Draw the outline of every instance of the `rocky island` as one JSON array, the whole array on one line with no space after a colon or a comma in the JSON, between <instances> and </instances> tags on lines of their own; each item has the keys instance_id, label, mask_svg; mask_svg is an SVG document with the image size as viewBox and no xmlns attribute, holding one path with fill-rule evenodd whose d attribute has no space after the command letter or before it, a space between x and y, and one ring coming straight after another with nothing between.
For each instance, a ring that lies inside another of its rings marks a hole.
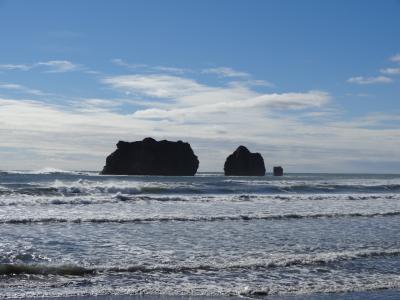
<instances>
[{"instance_id":1,"label":"rocky island","mask_svg":"<svg viewBox=\"0 0 400 300\"><path fill-rule=\"evenodd\" d=\"M224 172L226 176L264 176L266 171L263 158L260 153L251 153L247 148L243 146L239 146L232 154L228 156L225 162L224 167Z\"/></svg>"},{"instance_id":2,"label":"rocky island","mask_svg":"<svg viewBox=\"0 0 400 300\"><path fill-rule=\"evenodd\" d=\"M280 166L275 166L273 169L273 175L276 176L283 176L283 168Z\"/></svg>"},{"instance_id":3,"label":"rocky island","mask_svg":"<svg viewBox=\"0 0 400 300\"><path fill-rule=\"evenodd\" d=\"M197 171L199 165L199 161L197 157L194 153L189 143L180 141L174 142L165 140L157 141L152 138L146 138L141 141L130 142L120 141L117 144L117 149L107 157L106 162L101 174L108 175L155 175L178 176L193 176Z\"/></svg>"}]
</instances>

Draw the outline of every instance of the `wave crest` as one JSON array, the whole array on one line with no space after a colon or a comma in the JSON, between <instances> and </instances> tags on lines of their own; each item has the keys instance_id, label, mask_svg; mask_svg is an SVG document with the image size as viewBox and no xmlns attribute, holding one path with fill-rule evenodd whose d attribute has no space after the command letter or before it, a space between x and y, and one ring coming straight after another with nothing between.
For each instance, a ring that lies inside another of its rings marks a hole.
<instances>
[{"instance_id":1,"label":"wave crest","mask_svg":"<svg viewBox=\"0 0 400 300\"><path fill-rule=\"evenodd\" d=\"M211 261L199 264L184 264L170 265L166 264L154 265L140 265L105 267L99 266L87 267L83 267L75 265L59 265L57 266L37 264L0 264L0 275L18 275L22 274L43 275L80 276L90 274L94 275L105 273L134 273L138 272L145 273L159 272L172 273L203 271L214 271L230 269L255 269L259 268L266 269L284 267L315 265L324 265L341 261L346 261L367 258L400 256L400 249L391 249L387 250L369 250L351 251L333 252L310 254L277 254L273 255L269 258L244 260L240 261L215 262Z\"/></svg>"},{"instance_id":2,"label":"wave crest","mask_svg":"<svg viewBox=\"0 0 400 300\"><path fill-rule=\"evenodd\" d=\"M136 223L159 222L205 222L228 221L242 221L265 220L280 220L303 219L339 218L351 218L358 217L362 218L400 216L400 211L392 211L390 212L385 212L363 213L359 212L349 213L326 213L304 214L294 214L296 213L277 215L230 215L202 216L188 216L172 215L148 217L126 218L77 218L75 219L51 217L47 218L30 218L8 219L4 219L0 220L0 224L12 224L51 223Z\"/></svg>"}]
</instances>

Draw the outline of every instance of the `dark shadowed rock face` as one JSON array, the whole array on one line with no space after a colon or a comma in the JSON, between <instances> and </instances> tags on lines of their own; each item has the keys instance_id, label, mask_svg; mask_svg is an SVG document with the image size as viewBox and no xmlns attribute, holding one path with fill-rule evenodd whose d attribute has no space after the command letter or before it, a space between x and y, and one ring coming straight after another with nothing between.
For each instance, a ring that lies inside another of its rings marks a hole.
<instances>
[{"instance_id":1,"label":"dark shadowed rock face","mask_svg":"<svg viewBox=\"0 0 400 300\"><path fill-rule=\"evenodd\" d=\"M265 176L265 168L264 161L260 153L251 153L247 148L243 146L239 146L234 153L228 156L225 162L224 167L224 171L226 176Z\"/></svg>"},{"instance_id":2,"label":"dark shadowed rock face","mask_svg":"<svg viewBox=\"0 0 400 300\"><path fill-rule=\"evenodd\" d=\"M165 140L157 141L151 138L146 138L142 141L130 142L119 141L117 144L117 150L107 157L105 165L101 174L128 175L159 175L182 176L189 176L195 174L199 166L199 162L190 145L181 141L173 142Z\"/></svg>"},{"instance_id":3,"label":"dark shadowed rock face","mask_svg":"<svg viewBox=\"0 0 400 300\"><path fill-rule=\"evenodd\" d=\"M280 166L275 166L273 169L273 175L276 176L283 176L283 168Z\"/></svg>"}]
</instances>

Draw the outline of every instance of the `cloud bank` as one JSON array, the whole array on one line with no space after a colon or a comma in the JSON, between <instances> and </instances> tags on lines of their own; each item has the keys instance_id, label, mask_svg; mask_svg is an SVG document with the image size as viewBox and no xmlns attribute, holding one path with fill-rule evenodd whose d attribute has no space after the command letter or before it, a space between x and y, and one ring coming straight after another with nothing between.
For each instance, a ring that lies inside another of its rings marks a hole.
<instances>
[{"instance_id":1,"label":"cloud bank","mask_svg":"<svg viewBox=\"0 0 400 300\"><path fill-rule=\"evenodd\" d=\"M330 92L319 90L289 90L277 92L274 85L265 80L255 79L251 74L228 67L218 67L196 70L192 69L129 63L121 59L113 59L111 63L127 72L126 74L104 75L100 72L89 72L87 67L65 60L51 60L27 64L0 64L0 70L7 72L36 70L40 73L64 73L78 70L92 74L99 91L106 91L107 97L80 97L48 93L18 83L0 82L0 154L4 158L2 168L11 169L30 169L48 166L67 169L84 169L100 170L107 154L112 151L117 140L135 140L150 136L160 139L185 140L191 143L201 162L200 171L221 171L226 156L240 144L245 144L253 151L262 152L269 167L273 164L284 165L288 171L321 171L325 172L364 171L377 166L397 166L400 156L395 150L400 146L400 118L395 114L383 114L375 113L356 118L345 118ZM362 85L392 83L399 70L396 66L380 69L383 75L372 77L356 76L348 79L349 83ZM391 60L397 62L395 55Z\"/></svg>"},{"instance_id":2,"label":"cloud bank","mask_svg":"<svg viewBox=\"0 0 400 300\"><path fill-rule=\"evenodd\" d=\"M400 145L400 120L396 115L376 114L345 121L335 107L332 95L325 91L312 90L300 91L270 92L268 87L262 91L248 83L248 76L225 77L233 80L210 84L190 76L178 75L174 71L152 72L132 73L123 75L105 76L98 82L100 90L106 88L116 96L112 98L71 98L67 101L51 101L52 95L42 96L43 100L26 98L0 97L0 133L2 137L0 152L3 158L3 169L32 169L47 166L68 169L84 169L101 170L107 154L114 150L115 143L119 140L135 140L150 136L160 139L183 140L189 141L200 158L200 171L221 171L225 158L240 144L245 144L253 151L260 151L264 156L269 169L274 164L284 165L288 171L314 171L335 172L364 171L379 162L386 166L400 159L397 149ZM3 89L23 90L25 86L5 83ZM68 64L56 67L68 70ZM207 73L218 78L219 74Z\"/></svg>"}]
</instances>

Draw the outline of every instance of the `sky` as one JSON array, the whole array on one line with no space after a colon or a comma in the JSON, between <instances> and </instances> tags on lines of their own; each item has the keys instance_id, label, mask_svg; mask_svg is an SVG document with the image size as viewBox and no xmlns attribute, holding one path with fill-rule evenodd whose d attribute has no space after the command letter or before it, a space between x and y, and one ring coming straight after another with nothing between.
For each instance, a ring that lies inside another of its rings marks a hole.
<instances>
[{"instance_id":1,"label":"sky","mask_svg":"<svg viewBox=\"0 0 400 300\"><path fill-rule=\"evenodd\" d=\"M268 171L275 165L282 165L287 172L400 173L400 0L373 1L351 0L322 1L268 0L206 0L58 1L39 1L0 0L0 170L35 170L47 167L69 170L101 170L108 154L115 150L115 145L119 140L134 141L150 136L157 139L180 140L189 142L200 161L199 171L222 171L225 158L240 145L262 154Z\"/></svg>"}]
</instances>

